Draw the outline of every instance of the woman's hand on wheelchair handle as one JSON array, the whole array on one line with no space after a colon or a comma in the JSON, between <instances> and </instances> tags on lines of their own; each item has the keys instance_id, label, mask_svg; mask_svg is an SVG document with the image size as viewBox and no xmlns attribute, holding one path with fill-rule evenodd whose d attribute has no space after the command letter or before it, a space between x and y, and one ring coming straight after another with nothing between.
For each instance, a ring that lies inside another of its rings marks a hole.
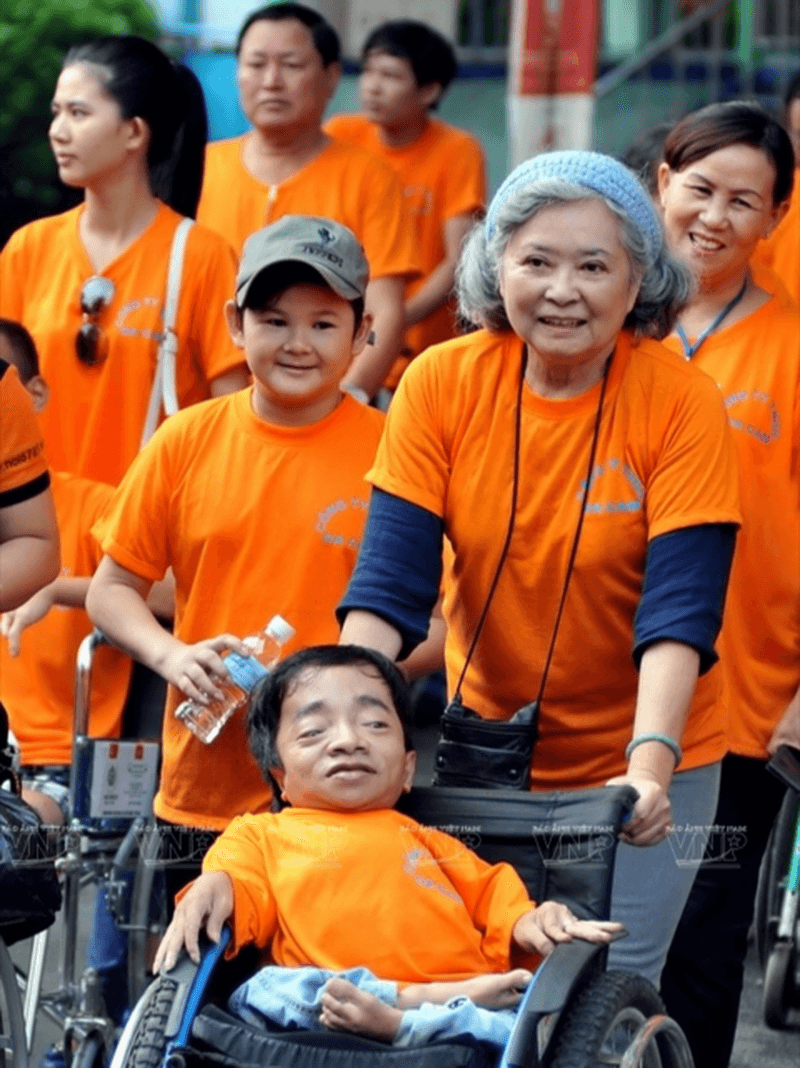
<instances>
[{"instance_id":1,"label":"woman's hand on wheelchair handle","mask_svg":"<svg viewBox=\"0 0 800 1068\"><path fill-rule=\"evenodd\" d=\"M606 785L632 785L637 791L639 796L632 813L620 832L620 839L628 844L638 846L647 846L659 843L672 832L672 811L667 788L656 774L638 769L629 768L628 773L611 779Z\"/></svg>"},{"instance_id":2,"label":"woman's hand on wheelchair handle","mask_svg":"<svg viewBox=\"0 0 800 1068\"><path fill-rule=\"evenodd\" d=\"M557 944L570 942L577 938L596 943L609 943L622 932L622 925L616 922L579 920L567 906L553 901L546 901L524 914L516 921L512 933L512 940L525 951L537 953L544 957L549 956Z\"/></svg>"},{"instance_id":3,"label":"woman's hand on wheelchair handle","mask_svg":"<svg viewBox=\"0 0 800 1068\"><path fill-rule=\"evenodd\" d=\"M204 872L191 885L176 907L174 916L158 948L153 965L153 972L157 974L160 970L171 971L184 948L194 963L200 961L199 938L200 931L204 928L211 941L218 943L224 922L233 914L234 899L233 884L225 872Z\"/></svg>"}]
</instances>

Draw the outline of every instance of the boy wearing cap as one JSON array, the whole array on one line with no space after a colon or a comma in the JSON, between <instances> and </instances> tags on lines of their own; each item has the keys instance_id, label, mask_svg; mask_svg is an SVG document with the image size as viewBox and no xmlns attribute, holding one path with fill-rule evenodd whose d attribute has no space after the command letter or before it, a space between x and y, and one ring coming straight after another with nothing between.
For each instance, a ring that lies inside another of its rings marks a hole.
<instances>
[{"instance_id":1,"label":"boy wearing cap","mask_svg":"<svg viewBox=\"0 0 800 1068\"><path fill-rule=\"evenodd\" d=\"M259 631L278 612L296 628L295 647L336 641L335 608L354 566L366 515L368 488L363 477L373 461L384 417L340 391L340 383L352 359L365 348L372 320L363 312L369 265L352 231L326 218L288 216L247 239L238 275L235 299L225 306L229 327L253 374L252 388L184 410L165 423L135 461L118 489L102 532L103 558L86 600L90 616L115 643L162 675L170 684L163 734L163 765L154 810L164 821L221 830L235 814L269 810L271 795L248 751L241 716L235 716L210 747L203 744L172 714L184 695L206 703L228 676L222 657L227 650L248 654L239 637ZM175 635L162 629L144 603L150 586L171 566L176 580Z\"/></svg>"}]
</instances>

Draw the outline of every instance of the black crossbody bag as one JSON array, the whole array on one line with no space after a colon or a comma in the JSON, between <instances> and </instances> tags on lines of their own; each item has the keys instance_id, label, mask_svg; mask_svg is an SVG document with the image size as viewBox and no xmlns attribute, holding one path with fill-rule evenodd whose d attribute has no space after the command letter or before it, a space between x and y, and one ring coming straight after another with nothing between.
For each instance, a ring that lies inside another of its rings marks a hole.
<instances>
[{"instance_id":1,"label":"black crossbody bag","mask_svg":"<svg viewBox=\"0 0 800 1068\"><path fill-rule=\"evenodd\" d=\"M507 533L491 586L463 665L453 697L445 709L440 722L440 735L435 754L433 785L439 786L505 790L528 790L534 749L538 735L538 718L579 543L595 461L609 368L611 359L605 365L590 450L588 467L578 520L568 561L565 579L537 696L534 701L519 708L509 720L487 720L462 703L461 688L488 613L510 545L516 516L519 484L522 398L526 361L523 354L517 397L511 508Z\"/></svg>"}]
</instances>

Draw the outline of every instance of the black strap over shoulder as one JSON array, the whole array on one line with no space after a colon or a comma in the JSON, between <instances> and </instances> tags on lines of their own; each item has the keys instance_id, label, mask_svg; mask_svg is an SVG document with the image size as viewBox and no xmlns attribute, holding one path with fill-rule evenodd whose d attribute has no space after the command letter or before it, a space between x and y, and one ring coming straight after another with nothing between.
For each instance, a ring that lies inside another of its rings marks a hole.
<instances>
[{"instance_id":1,"label":"black strap over shoulder","mask_svg":"<svg viewBox=\"0 0 800 1068\"><path fill-rule=\"evenodd\" d=\"M486 721L476 712L462 705L461 688L488 614L510 546L516 518L519 482L522 398L526 361L523 349L516 408L512 494L509 524L497 567L456 684L454 694L441 719L441 733L435 756L434 786L474 787L495 790L529 789L531 764L538 735L538 715L544 694L581 535L595 463L611 357L605 363L589 453L589 459L577 523L568 559L564 581L537 694L533 701L519 709L509 721Z\"/></svg>"}]
</instances>

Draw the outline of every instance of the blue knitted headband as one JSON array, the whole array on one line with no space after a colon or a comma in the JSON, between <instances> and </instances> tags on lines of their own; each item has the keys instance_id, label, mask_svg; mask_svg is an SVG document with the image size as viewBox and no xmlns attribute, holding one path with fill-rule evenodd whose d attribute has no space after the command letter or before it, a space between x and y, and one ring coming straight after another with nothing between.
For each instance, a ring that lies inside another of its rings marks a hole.
<instances>
[{"instance_id":1,"label":"blue knitted headband","mask_svg":"<svg viewBox=\"0 0 800 1068\"><path fill-rule=\"evenodd\" d=\"M662 248L663 236L659 217L645 189L631 171L610 156L594 152L569 150L544 153L522 163L509 174L497 191L490 204L485 221L485 231L487 239L492 237L499 212L515 190L547 178L563 179L585 187L606 197L620 208L627 215L642 234L654 259Z\"/></svg>"}]
</instances>

